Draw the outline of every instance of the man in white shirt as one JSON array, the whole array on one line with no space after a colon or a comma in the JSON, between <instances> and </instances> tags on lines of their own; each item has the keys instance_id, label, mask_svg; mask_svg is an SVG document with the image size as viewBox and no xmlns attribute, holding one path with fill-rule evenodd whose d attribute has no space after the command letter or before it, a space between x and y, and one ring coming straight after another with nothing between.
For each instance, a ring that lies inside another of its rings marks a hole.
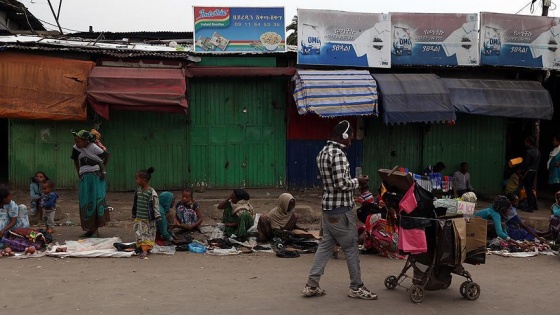
<instances>
[{"instance_id":1,"label":"man in white shirt","mask_svg":"<svg viewBox=\"0 0 560 315\"><path fill-rule=\"evenodd\" d=\"M455 197L461 197L464 193L468 192L472 192L474 190L470 182L469 165L467 162L462 162L460 165L460 169L453 174L453 191Z\"/></svg>"}]
</instances>

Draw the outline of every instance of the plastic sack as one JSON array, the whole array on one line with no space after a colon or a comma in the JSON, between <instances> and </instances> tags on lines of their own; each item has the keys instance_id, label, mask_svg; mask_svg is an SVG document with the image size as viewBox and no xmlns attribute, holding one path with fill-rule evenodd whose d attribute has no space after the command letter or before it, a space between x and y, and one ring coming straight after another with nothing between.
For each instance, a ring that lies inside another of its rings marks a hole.
<instances>
[{"instance_id":1,"label":"plastic sack","mask_svg":"<svg viewBox=\"0 0 560 315\"><path fill-rule=\"evenodd\" d=\"M157 254L174 255L176 251L176 249L174 245L168 246L160 246L156 244L155 244L151 251L152 254Z\"/></svg>"},{"instance_id":2,"label":"plastic sack","mask_svg":"<svg viewBox=\"0 0 560 315\"><path fill-rule=\"evenodd\" d=\"M258 231L257 228L259 219L260 219L261 214L257 213L255 216L254 220L254 224L246 231L249 233L254 233Z\"/></svg>"},{"instance_id":3,"label":"plastic sack","mask_svg":"<svg viewBox=\"0 0 560 315\"><path fill-rule=\"evenodd\" d=\"M214 227L210 239L219 239L223 237L224 236L225 226L223 223L218 223L216 227Z\"/></svg>"},{"instance_id":4,"label":"plastic sack","mask_svg":"<svg viewBox=\"0 0 560 315\"><path fill-rule=\"evenodd\" d=\"M197 243L191 243L187 246L189 246L189 251L195 253L202 253L206 252L206 248L204 245Z\"/></svg>"}]
</instances>

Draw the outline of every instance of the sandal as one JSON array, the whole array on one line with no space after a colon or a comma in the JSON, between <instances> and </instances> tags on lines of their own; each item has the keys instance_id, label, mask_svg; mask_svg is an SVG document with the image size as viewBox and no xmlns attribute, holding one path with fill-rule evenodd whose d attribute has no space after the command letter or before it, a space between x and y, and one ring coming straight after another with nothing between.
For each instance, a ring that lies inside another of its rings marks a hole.
<instances>
[{"instance_id":1,"label":"sandal","mask_svg":"<svg viewBox=\"0 0 560 315\"><path fill-rule=\"evenodd\" d=\"M144 251L140 253L139 256L140 259L147 259L148 252Z\"/></svg>"},{"instance_id":2,"label":"sandal","mask_svg":"<svg viewBox=\"0 0 560 315\"><path fill-rule=\"evenodd\" d=\"M81 237L88 238L93 236L94 232L90 231L88 231L83 234L79 236Z\"/></svg>"}]
</instances>

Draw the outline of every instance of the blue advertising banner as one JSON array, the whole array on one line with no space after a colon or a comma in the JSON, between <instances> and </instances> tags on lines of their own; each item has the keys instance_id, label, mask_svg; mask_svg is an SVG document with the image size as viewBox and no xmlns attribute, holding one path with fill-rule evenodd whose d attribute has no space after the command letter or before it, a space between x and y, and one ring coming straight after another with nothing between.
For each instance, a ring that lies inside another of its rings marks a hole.
<instances>
[{"instance_id":1,"label":"blue advertising banner","mask_svg":"<svg viewBox=\"0 0 560 315\"><path fill-rule=\"evenodd\" d=\"M481 16L480 49L480 63L484 65L491 65L514 66L550 69L560 69L560 51L559 47L560 37L560 18L556 17L530 16L490 13L482 12Z\"/></svg>"},{"instance_id":2,"label":"blue advertising banner","mask_svg":"<svg viewBox=\"0 0 560 315\"><path fill-rule=\"evenodd\" d=\"M319 65L331 65L390 68L390 49L391 43L390 14L358 13L339 11L298 9L298 51L297 56L298 64Z\"/></svg>"},{"instance_id":3,"label":"blue advertising banner","mask_svg":"<svg viewBox=\"0 0 560 315\"><path fill-rule=\"evenodd\" d=\"M284 7L259 8L243 7L194 7L194 26L195 52L217 53L222 52L260 52L285 51L285 28Z\"/></svg>"},{"instance_id":4,"label":"blue advertising banner","mask_svg":"<svg viewBox=\"0 0 560 315\"><path fill-rule=\"evenodd\" d=\"M424 65L447 66L473 66L478 65L478 14L441 14L419 13L395 13L391 12L392 35L391 58L392 65Z\"/></svg>"}]
</instances>

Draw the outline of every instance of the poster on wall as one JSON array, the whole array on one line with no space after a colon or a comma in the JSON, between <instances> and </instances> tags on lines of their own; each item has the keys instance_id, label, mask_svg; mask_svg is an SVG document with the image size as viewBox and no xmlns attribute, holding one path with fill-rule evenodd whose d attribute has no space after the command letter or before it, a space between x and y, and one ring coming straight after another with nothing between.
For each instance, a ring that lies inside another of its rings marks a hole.
<instances>
[{"instance_id":1,"label":"poster on wall","mask_svg":"<svg viewBox=\"0 0 560 315\"><path fill-rule=\"evenodd\" d=\"M487 65L518 66L535 68L560 69L560 52L559 47L560 37L560 18L556 17L530 16L482 12L481 16L480 39L480 64Z\"/></svg>"},{"instance_id":2,"label":"poster on wall","mask_svg":"<svg viewBox=\"0 0 560 315\"><path fill-rule=\"evenodd\" d=\"M250 7L194 7L194 28L195 52L219 53L228 52L266 52L285 51L285 20L283 7L266 7L262 8Z\"/></svg>"},{"instance_id":3,"label":"poster on wall","mask_svg":"<svg viewBox=\"0 0 560 315\"><path fill-rule=\"evenodd\" d=\"M391 65L423 65L446 66L473 66L478 65L478 14L448 14L412 13L391 13L392 42L391 49Z\"/></svg>"},{"instance_id":4,"label":"poster on wall","mask_svg":"<svg viewBox=\"0 0 560 315\"><path fill-rule=\"evenodd\" d=\"M298 9L298 49L297 56L298 64L319 65L329 65L390 68L390 14L358 13L339 11Z\"/></svg>"}]
</instances>

